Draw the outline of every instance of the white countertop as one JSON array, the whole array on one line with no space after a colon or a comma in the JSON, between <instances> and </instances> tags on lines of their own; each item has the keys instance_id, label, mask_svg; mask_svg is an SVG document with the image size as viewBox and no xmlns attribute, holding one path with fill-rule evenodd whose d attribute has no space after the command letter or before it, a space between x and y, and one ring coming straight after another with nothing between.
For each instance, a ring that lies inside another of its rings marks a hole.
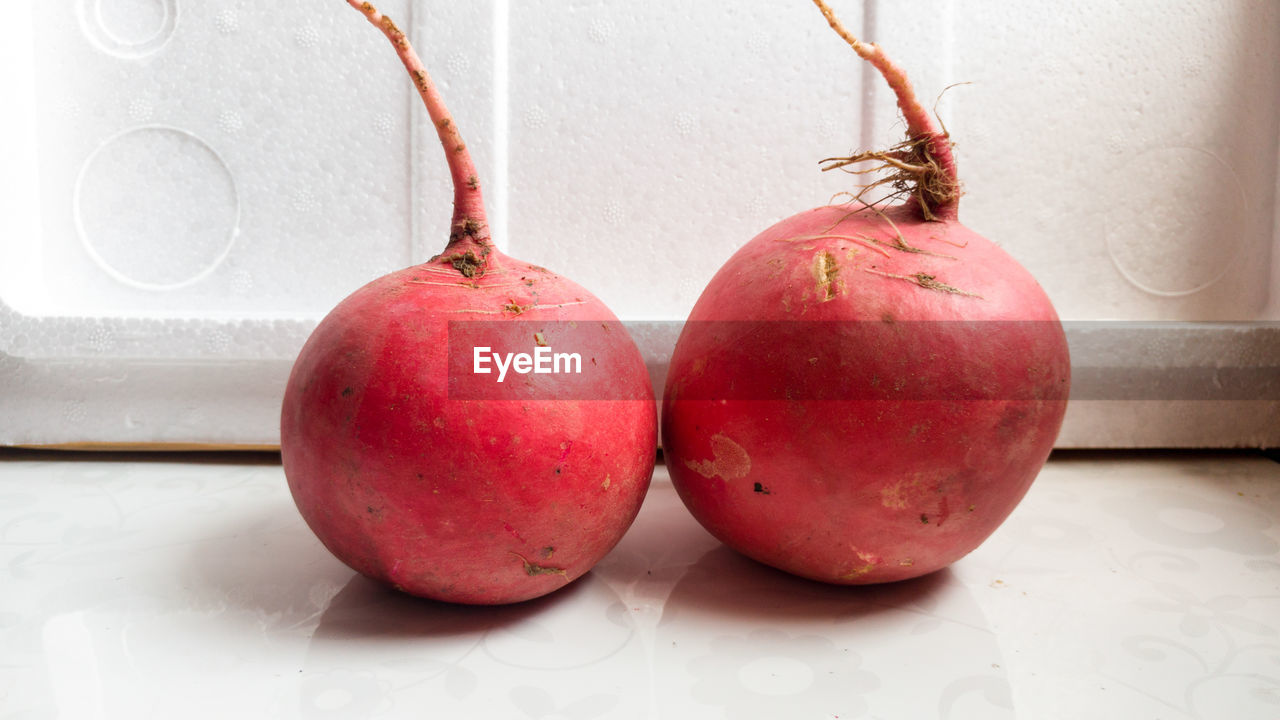
<instances>
[{"instance_id":1,"label":"white countertop","mask_svg":"<svg viewBox=\"0 0 1280 720\"><path fill-rule=\"evenodd\" d=\"M890 587L836 588L799 580L748 561L716 543L686 514L661 466L640 516L621 544L584 579L546 598L506 608L455 607L409 598L356 576L322 548L297 516L275 456L69 455L0 451L0 718L533 718L879 718L1210 718L1280 718L1280 464L1256 454L1068 454L1054 457L1014 515L984 546L946 571Z\"/></svg>"}]
</instances>

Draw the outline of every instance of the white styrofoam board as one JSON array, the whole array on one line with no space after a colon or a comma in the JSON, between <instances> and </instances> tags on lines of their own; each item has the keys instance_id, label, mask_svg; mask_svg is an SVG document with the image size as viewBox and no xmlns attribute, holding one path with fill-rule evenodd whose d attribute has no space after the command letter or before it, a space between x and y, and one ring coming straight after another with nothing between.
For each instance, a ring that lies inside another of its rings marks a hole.
<instances>
[{"instance_id":1,"label":"white styrofoam board","mask_svg":"<svg viewBox=\"0 0 1280 720\"><path fill-rule=\"evenodd\" d=\"M15 103L0 119L0 381L0 442L147 441L273 442L277 399L289 361L322 312L364 280L432 254L445 238L450 192L431 130L385 41L344 4L144 1L108 4L79 0L59 8L19 2L0 31L0 90ZM390 2L381 5L409 27L477 155L499 243L514 254L563 272L590 288L630 322L679 321L722 260L754 233L786 214L826 202L849 178L816 171L818 158L896 139L892 100L806 3L560 2ZM1276 213L1280 7L1255 0L1169 9L1166 3L994 4L940 0L903 4L835 2L850 28L880 42L911 73L921 97L936 96L952 82L973 82L946 92L937 106L957 142L966 187L963 220L999 242L1037 274L1066 319L1254 322L1280 319ZM1228 402L1212 427L1184 408L1173 422L1138 422L1116 434L1108 418L1134 417L1134 407L1074 405L1062 445L1252 444L1258 419L1234 428ZM665 340L645 348L660 372ZM1142 356L1134 363L1177 365L1177 358Z\"/></svg>"}]
</instances>

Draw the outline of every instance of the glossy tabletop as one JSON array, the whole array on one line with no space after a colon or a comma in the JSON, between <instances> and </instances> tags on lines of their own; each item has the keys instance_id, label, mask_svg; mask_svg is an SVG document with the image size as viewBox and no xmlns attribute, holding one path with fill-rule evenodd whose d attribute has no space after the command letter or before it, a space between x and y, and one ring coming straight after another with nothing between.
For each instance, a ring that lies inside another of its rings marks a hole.
<instances>
[{"instance_id":1,"label":"glossy tabletop","mask_svg":"<svg viewBox=\"0 0 1280 720\"><path fill-rule=\"evenodd\" d=\"M295 512L276 456L68 455L0 451L0 718L538 718L791 718L1231 718L1280 718L1280 464L1257 454L1065 454L1054 457L1011 519L981 548L949 569L914 581L879 587L839 588L798 580L745 559L714 541L684 510L661 465L640 516L620 545L583 579L546 598L502 608L457 607L410 598L355 575L323 549Z\"/></svg>"}]
</instances>

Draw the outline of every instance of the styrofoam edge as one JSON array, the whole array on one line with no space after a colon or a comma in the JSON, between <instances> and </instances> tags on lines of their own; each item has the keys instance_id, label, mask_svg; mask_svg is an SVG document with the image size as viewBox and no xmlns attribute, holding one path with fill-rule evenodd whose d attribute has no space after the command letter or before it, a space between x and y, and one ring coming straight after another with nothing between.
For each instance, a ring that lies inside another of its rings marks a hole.
<instances>
[{"instance_id":1,"label":"styrofoam edge","mask_svg":"<svg viewBox=\"0 0 1280 720\"><path fill-rule=\"evenodd\" d=\"M1280 323L1235 324L1147 323L1093 327L1091 333L1111 332L1104 343L1068 323L1077 380L1062 431L1057 448L1174 447L1280 447L1280 353L1273 352L1280 339ZM0 445L52 445L73 443L190 444L277 446L280 403L292 359L245 360L228 362L139 359L24 359L0 353ZM660 398L680 323L626 323L646 360L656 393ZM1244 376L1253 386L1231 387L1233 400L1213 399L1219 378L1214 358L1236 358L1235 365L1252 371ZM1187 362L1181 369L1161 365L1164 355L1148 352L1154 337ZM1170 377L1185 367L1209 370L1191 378L1204 387L1189 387L1180 375L1173 398L1167 395Z\"/></svg>"}]
</instances>

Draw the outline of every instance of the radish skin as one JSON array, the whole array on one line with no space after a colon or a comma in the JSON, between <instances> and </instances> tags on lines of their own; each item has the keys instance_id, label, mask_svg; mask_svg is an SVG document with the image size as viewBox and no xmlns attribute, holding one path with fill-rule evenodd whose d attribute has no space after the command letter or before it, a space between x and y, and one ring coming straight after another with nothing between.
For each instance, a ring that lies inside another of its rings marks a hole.
<instances>
[{"instance_id":1,"label":"radish skin","mask_svg":"<svg viewBox=\"0 0 1280 720\"><path fill-rule=\"evenodd\" d=\"M637 347L608 308L581 286L543 268L506 256L493 246L476 169L455 122L405 35L370 3L347 1L388 37L420 93L445 151L455 192L449 242L442 253L421 264L375 279L342 301L319 324L297 358L286 387L281 416L281 451L288 485L299 512L326 548L354 570L414 595L455 603L494 604L518 602L556 591L584 574L616 544L638 513L655 465L656 427L652 386ZM497 353L551 347L579 354L586 371L572 376L520 375L499 384L468 366L481 343Z\"/></svg>"},{"instance_id":2,"label":"radish skin","mask_svg":"<svg viewBox=\"0 0 1280 720\"><path fill-rule=\"evenodd\" d=\"M894 187L906 202L884 207L860 202L820 207L786 218L749 241L713 276L691 313L674 350L663 398L663 450L676 490L695 518L724 543L759 561L803 577L836 584L866 584L908 579L944 568L978 547L1011 513L1043 466L1061 426L1070 383L1069 353L1060 321L1047 295L1028 272L998 246L958 222L959 181L949 139L922 108L904 74L877 46L859 41L845 30L822 0L814 0L835 31L886 78L907 121L908 137L897 148L824 161L828 169L875 161L890 177L867 187Z\"/></svg>"}]
</instances>

